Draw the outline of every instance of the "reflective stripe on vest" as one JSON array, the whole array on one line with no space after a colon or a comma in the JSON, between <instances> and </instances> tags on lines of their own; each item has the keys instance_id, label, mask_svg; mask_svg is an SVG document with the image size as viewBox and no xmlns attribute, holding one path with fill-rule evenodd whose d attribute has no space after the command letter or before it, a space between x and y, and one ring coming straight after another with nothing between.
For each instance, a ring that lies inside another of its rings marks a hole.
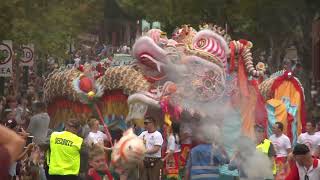
<instances>
[{"instance_id":1,"label":"reflective stripe on vest","mask_svg":"<svg viewBox=\"0 0 320 180\"><path fill-rule=\"evenodd\" d=\"M271 143L271 141L267 139L264 139L263 143L258 144L256 147L257 150L267 155L268 157L269 150ZM276 166L275 161L271 162L273 163L273 168L272 170L273 174L276 174Z\"/></svg>"},{"instance_id":2,"label":"reflective stripe on vest","mask_svg":"<svg viewBox=\"0 0 320 180\"><path fill-rule=\"evenodd\" d=\"M218 174L200 174L198 175L192 175L191 178L192 180L196 179L211 178L218 178L221 176Z\"/></svg>"},{"instance_id":3,"label":"reflective stripe on vest","mask_svg":"<svg viewBox=\"0 0 320 180\"><path fill-rule=\"evenodd\" d=\"M52 175L77 175L79 174L80 164L80 152L81 146L83 142L83 139L72 133L67 131L62 131L64 132L56 132L52 133L50 140L50 151L51 149L50 155L49 174Z\"/></svg>"},{"instance_id":4,"label":"reflective stripe on vest","mask_svg":"<svg viewBox=\"0 0 320 180\"><path fill-rule=\"evenodd\" d=\"M50 150L49 148L46 152L46 162L49 167L50 161Z\"/></svg>"}]
</instances>

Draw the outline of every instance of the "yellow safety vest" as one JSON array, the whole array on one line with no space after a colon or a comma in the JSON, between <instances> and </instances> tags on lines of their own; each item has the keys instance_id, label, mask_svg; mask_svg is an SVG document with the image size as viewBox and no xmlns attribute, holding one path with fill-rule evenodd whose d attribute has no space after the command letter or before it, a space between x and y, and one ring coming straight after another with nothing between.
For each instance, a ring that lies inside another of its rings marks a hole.
<instances>
[{"instance_id":1,"label":"yellow safety vest","mask_svg":"<svg viewBox=\"0 0 320 180\"><path fill-rule=\"evenodd\" d=\"M80 164L80 151L83 140L82 138L72 133L67 131L62 131L64 132L56 132L52 133L50 140L50 156L49 171L49 175L77 175L79 174Z\"/></svg>"},{"instance_id":2,"label":"yellow safety vest","mask_svg":"<svg viewBox=\"0 0 320 180\"><path fill-rule=\"evenodd\" d=\"M271 145L271 141L267 139L264 139L263 143L258 144L256 147L257 150L267 155L268 155L270 146ZM274 160L273 163L273 174L276 174L276 165Z\"/></svg>"}]
</instances>

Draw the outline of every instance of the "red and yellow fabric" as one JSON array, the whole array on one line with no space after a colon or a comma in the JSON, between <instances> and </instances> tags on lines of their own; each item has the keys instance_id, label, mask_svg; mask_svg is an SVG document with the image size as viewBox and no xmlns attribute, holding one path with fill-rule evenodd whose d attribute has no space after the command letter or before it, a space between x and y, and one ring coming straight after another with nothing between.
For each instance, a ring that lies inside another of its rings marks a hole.
<instances>
[{"instance_id":1,"label":"red and yellow fabric","mask_svg":"<svg viewBox=\"0 0 320 180\"><path fill-rule=\"evenodd\" d=\"M165 177L168 179L174 178L176 179L180 179L179 174L179 152L177 152L175 153L166 160L164 164L164 169Z\"/></svg>"},{"instance_id":2,"label":"red and yellow fabric","mask_svg":"<svg viewBox=\"0 0 320 180\"><path fill-rule=\"evenodd\" d=\"M291 101L291 105L294 105L298 107L297 118L297 130L298 134L305 131L306 119L306 115L304 101L304 97L303 90L298 81L293 77L291 72L286 71L283 75L278 77L274 82L271 88L271 93L273 93L275 99L281 100L282 97L289 97L290 101Z\"/></svg>"},{"instance_id":3,"label":"red and yellow fabric","mask_svg":"<svg viewBox=\"0 0 320 180\"><path fill-rule=\"evenodd\" d=\"M250 95L251 96L242 96L241 98L240 105L240 109L242 120L242 133L249 137L255 138L254 129L254 125L257 124L261 125L265 127L267 126L267 113L263 97L261 95L258 89L258 82L255 80L250 80L248 86L248 91Z\"/></svg>"},{"instance_id":4,"label":"red and yellow fabric","mask_svg":"<svg viewBox=\"0 0 320 180\"><path fill-rule=\"evenodd\" d=\"M287 132L287 110L285 105L282 101L282 100L275 99L271 99L266 102L274 108L274 115L275 119L279 122L282 122L284 126L284 132Z\"/></svg>"},{"instance_id":5,"label":"red and yellow fabric","mask_svg":"<svg viewBox=\"0 0 320 180\"><path fill-rule=\"evenodd\" d=\"M276 169L277 173L275 177L275 180L283 180L286 176L287 175L289 170L286 166L286 164L287 158L285 157L276 157L275 160L276 165Z\"/></svg>"},{"instance_id":6,"label":"red and yellow fabric","mask_svg":"<svg viewBox=\"0 0 320 180\"><path fill-rule=\"evenodd\" d=\"M290 100L292 105L296 105L298 107L297 118L297 126L298 134L301 134L302 130L305 126L305 124L303 127L302 113L303 109L302 111L302 105L303 97L301 97L301 95L299 91L297 91L295 85L290 81L284 81L275 89L274 94L274 98L280 100L281 100L282 97L289 97ZM285 127L287 127L287 122L283 122ZM287 121L287 115L285 115L285 121ZM285 128L286 129L285 132L287 132L287 129Z\"/></svg>"},{"instance_id":7,"label":"red and yellow fabric","mask_svg":"<svg viewBox=\"0 0 320 180\"><path fill-rule=\"evenodd\" d=\"M241 97L240 114L241 112L242 120L242 133L247 136L250 137L254 137L254 133L255 117L255 107L257 100L257 96L255 90L250 86L249 90L250 96L246 97Z\"/></svg>"},{"instance_id":8,"label":"red and yellow fabric","mask_svg":"<svg viewBox=\"0 0 320 180\"><path fill-rule=\"evenodd\" d=\"M264 105L264 100L259 91L258 86L259 82L255 80L248 80L248 76L246 70L245 63L243 57L240 55L238 58L238 69L237 74L238 80L239 94L240 96L238 101L242 119L242 131L246 136L250 137L254 137L254 125L256 124L263 125L265 128L267 125L267 113L266 109ZM233 72L235 68L235 47L234 43L230 43L230 47L231 51L230 56L230 66L229 73ZM242 39L240 41L245 47L249 42ZM241 54L244 49L240 49L239 55Z\"/></svg>"},{"instance_id":9,"label":"red and yellow fabric","mask_svg":"<svg viewBox=\"0 0 320 180\"><path fill-rule=\"evenodd\" d=\"M180 165L182 169L186 164L191 148L191 144L181 144L181 148L180 161Z\"/></svg>"}]
</instances>

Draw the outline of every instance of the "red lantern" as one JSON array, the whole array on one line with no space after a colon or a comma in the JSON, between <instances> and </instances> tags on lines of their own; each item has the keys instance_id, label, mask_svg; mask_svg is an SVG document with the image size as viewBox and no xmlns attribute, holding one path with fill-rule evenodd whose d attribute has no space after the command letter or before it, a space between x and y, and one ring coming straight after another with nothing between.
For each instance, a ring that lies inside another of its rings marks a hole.
<instances>
[{"instance_id":1,"label":"red lantern","mask_svg":"<svg viewBox=\"0 0 320 180\"><path fill-rule=\"evenodd\" d=\"M78 68L79 71L84 72L84 67L81 63Z\"/></svg>"},{"instance_id":2,"label":"red lantern","mask_svg":"<svg viewBox=\"0 0 320 180\"><path fill-rule=\"evenodd\" d=\"M91 79L87 77L84 76L80 78L80 81L79 86L81 90L87 93L93 90L93 84Z\"/></svg>"}]
</instances>

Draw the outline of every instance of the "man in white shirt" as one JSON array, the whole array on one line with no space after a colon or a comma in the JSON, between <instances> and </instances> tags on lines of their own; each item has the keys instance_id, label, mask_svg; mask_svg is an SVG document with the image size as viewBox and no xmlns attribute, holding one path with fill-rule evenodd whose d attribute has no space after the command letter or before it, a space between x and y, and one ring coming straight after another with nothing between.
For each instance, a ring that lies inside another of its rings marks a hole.
<instances>
[{"instance_id":1,"label":"man in white shirt","mask_svg":"<svg viewBox=\"0 0 320 180\"><path fill-rule=\"evenodd\" d=\"M273 125L272 129L273 133L269 138L273 145L276 153L276 155L275 162L276 160L277 173L281 172L284 165L286 163L288 154L291 152L291 145L290 140L287 136L283 134L283 129L284 127L282 123L281 122L277 122Z\"/></svg>"},{"instance_id":2,"label":"man in white shirt","mask_svg":"<svg viewBox=\"0 0 320 180\"><path fill-rule=\"evenodd\" d=\"M320 160L313 158L307 145L303 144L297 144L294 148L293 152L293 156L295 161L290 162L290 171L285 179L286 180L319 180L320 178Z\"/></svg>"},{"instance_id":3,"label":"man in white shirt","mask_svg":"<svg viewBox=\"0 0 320 180\"><path fill-rule=\"evenodd\" d=\"M320 142L320 135L318 135L315 133L316 127L316 123L313 121L308 121L306 124L306 133L302 133L298 138L298 141L296 141L300 144L304 144L307 145L311 152L311 155L315 157L317 157L319 156Z\"/></svg>"},{"instance_id":4,"label":"man in white shirt","mask_svg":"<svg viewBox=\"0 0 320 180\"><path fill-rule=\"evenodd\" d=\"M145 117L144 123L146 131L143 131L139 136L139 138L143 139L144 142L146 147L146 152L144 162L144 167L141 168L141 179L144 180L152 180L159 179L160 175L160 170L162 166L161 159L161 147L163 143L163 139L162 134L158 131L156 130L156 126L154 118L150 117Z\"/></svg>"}]
</instances>

